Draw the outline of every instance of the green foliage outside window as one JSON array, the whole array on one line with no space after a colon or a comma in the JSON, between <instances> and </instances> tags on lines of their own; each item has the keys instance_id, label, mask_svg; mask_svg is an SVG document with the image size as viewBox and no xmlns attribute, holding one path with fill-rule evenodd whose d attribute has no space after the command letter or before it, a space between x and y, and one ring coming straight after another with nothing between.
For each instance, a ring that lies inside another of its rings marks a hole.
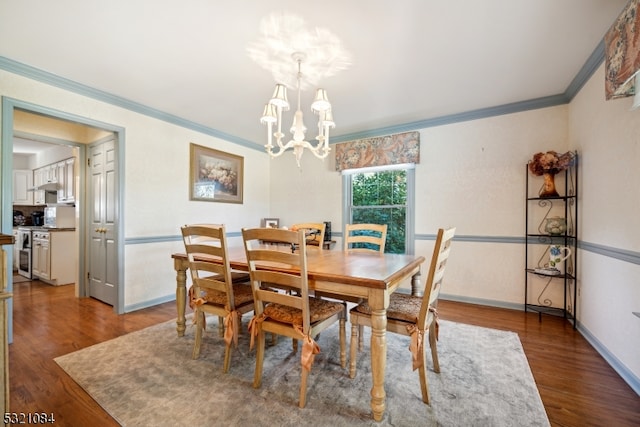
<instances>
[{"instance_id":1,"label":"green foliage outside window","mask_svg":"<svg viewBox=\"0 0 640 427\"><path fill-rule=\"evenodd\" d=\"M352 223L365 223L388 224L385 252L390 253L405 253L406 231L405 227L407 203L407 185L406 170L395 170L381 172L356 174L352 175Z\"/></svg>"}]
</instances>

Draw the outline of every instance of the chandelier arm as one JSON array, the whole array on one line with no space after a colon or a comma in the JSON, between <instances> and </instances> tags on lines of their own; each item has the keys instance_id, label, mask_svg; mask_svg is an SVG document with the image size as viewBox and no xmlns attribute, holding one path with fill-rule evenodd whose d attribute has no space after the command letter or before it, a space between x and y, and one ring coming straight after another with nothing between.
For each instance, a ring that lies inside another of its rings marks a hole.
<instances>
[{"instance_id":1,"label":"chandelier arm","mask_svg":"<svg viewBox=\"0 0 640 427\"><path fill-rule=\"evenodd\" d=\"M329 131L330 127L329 125L325 125L324 128L324 150L328 151L326 152L330 151L329 144Z\"/></svg>"},{"instance_id":2,"label":"chandelier arm","mask_svg":"<svg viewBox=\"0 0 640 427\"><path fill-rule=\"evenodd\" d=\"M270 152L272 147L273 147L272 140L273 123L272 122L268 122L267 124L268 132L268 143L266 147L265 147L269 153Z\"/></svg>"},{"instance_id":3,"label":"chandelier arm","mask_svg":"<svg viewBox=\"0 0 640 427\"><path fill-rule=\"evenodd\" d=\"M277 122L278 126L277 126L276 141L278 145L278 146L282 148L283 144L282 143L282 138L284 135L282 132L282 115L283 107L281 106L277 106Z\"/></svg>"},{"instance_id":4,"label":"chandelier arm","mask_svg":"<svg viewBox=\"0 0 640 427\"><path fill-rule=\"evenodd\" d=\"M318 111L318 136L315 138L321 143L324 139L324 126L323 124L325 112L323 111Z\"/></svg>"}]
</instances>

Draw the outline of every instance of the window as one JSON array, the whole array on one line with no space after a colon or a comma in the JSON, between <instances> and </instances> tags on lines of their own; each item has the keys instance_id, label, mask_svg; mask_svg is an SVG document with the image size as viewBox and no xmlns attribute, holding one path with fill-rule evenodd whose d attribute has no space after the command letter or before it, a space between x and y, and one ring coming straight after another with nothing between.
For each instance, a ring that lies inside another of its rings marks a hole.
<instances>
[{"instance_id":1,"label":"window","mask_svg":"<svg viewBox=\"0 0 640 427\"><path fill-rule=\"evenodd\" d=\"M390 253L407 253L412 254L414 249L413 222L413 211L414 171L413 166L402 165L393 167L387 167L367 168L344 171L345 223L365 223L388 224L385 252Z\"/></svg>"}]
</instances>

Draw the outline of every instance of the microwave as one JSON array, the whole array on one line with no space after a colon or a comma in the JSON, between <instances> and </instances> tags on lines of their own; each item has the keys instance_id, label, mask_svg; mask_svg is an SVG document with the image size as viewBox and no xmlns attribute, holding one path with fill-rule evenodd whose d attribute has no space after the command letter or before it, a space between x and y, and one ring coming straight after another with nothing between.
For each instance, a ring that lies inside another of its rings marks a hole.
<instances>
[{"instance_id":1,"label":"microwave","mask_svg":"<svg viewBox=\"0 0 640 427\"><path fill-rule=\"evenodd\" d=\"M46 207L44 210L44 222L43 226L47 228L75 228L76 224L75 211L75 207L71 206L56 206L54 207Z\"/></svg>"}]
</instances>

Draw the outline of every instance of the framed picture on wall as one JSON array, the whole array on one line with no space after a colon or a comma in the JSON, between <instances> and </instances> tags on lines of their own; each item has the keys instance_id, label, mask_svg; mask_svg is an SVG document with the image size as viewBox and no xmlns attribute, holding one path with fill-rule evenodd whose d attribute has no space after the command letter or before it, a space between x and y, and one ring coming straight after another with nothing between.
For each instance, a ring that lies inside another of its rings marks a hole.
<instances>
[{"instance_id":1,"label":"framed picture on wall","mask_svg":"<svg viewBox=\"0 0 640 427\"><path fill-rule=\"evenodd\" d=\"M190 148L190 201L204 201L230 203L243 203L243 157L191 143Z\"/></svg>"},{"instance_id":2,"label":"framed picture on wall","mask_svg":"<svg viewBox=\"0 0 640 427\"><path fill-rule=\"evenodd\" d=\"M279 228L279 219L277 218L263 218L261 221L261 227L266 228Z\"/></svg>"}]
</instances>

